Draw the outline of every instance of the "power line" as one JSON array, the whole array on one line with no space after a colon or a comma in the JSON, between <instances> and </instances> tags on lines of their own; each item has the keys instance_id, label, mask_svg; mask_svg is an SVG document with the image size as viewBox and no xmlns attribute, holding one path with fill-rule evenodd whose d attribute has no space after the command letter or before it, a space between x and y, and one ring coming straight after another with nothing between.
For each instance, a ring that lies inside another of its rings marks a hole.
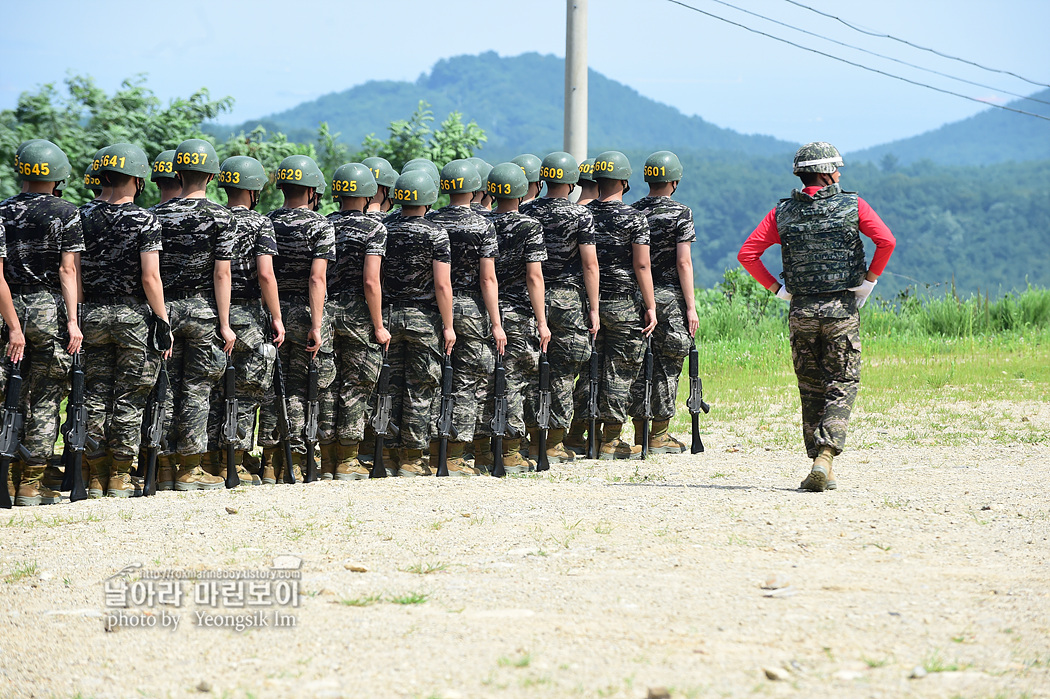
<instances>
[{"instance_id":1,"label":"power line","mask_svg":"<svg viewBox=\"0 0 1050 699\"><path fill-rule=\"evenodd\" d=\"M912 63L831 38L760 14L737 6L723 0L710 0L716 3L784 27L851 49L883 59L956 81L991 90L1015 97L1043 104L1050 105L1050 102L963 78Z\"/></svg>"},{"instance_id":2,"label":"power line","mask_svg":"<svg viewBox=\"0 0 1050 699\"><path fill-rule=\"evenodd\" d=\"M826 57L861 69L895 79L907 83L971 101L982 105L1037 118L1046 121L1050 121L1050 117L1039 114L989 102L960 93L924 83L874 68L837 56L815 49L801 45L786 39L758 30L687 4L678 0L666 0L669 2L723 22L800 49Z\"/></svg>"},{"instance_id":3,"label":"power line","mask_svg":"<svg viewBox=\"0 0 1050 699\"><path fill-rule=\"evenodd\" d=\"M863 29L844 20L839 17L808 6L796 0L784 0L791 4L837 21L846 26L856 31L873 37L890 39L917 49L929 52L941 57L967 64L988 71L1012 76L1021 80L1040 87L1050 87L1050 84L1032 80L1007 70L992 68L970 60L944 53L934 49L922 46L889 34L882 34Z\"/></svg>"}]
</instances>

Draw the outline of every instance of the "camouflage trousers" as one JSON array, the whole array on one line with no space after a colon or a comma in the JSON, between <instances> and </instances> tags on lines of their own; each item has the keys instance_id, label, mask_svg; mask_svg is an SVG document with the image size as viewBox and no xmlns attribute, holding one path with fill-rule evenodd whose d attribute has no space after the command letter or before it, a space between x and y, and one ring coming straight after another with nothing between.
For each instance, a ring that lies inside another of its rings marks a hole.
<instances>
[{"instance_id":1,"label":"camouflage trousers","mask_svg":"<svg viewBox=\"0 0 1050 699\"><path fill-rule=\"evenodd\" d=\"M406 449L422 449L427 448L432 428L433 406L440 381L442 352L440 313L432 306L424 303L416 304L407 302L393 304L383 311L388 315L386 324L391 336L388 358L390 366L390 387L392 398L392 423L400 429L400 438L388 442L391 447L397 444Z\"/></svg>"},{"instance_id":2,"label":"camouflage trousers","mask_svg":"<svg viewBox=\"0 0 1050 699\"><path fill-rule=\"evenodd\" d=\"M526 412L525 395L531 386L534 391L538 385L539 346L537 326L533 312L504 308L502 312L504 329L507 336L507 344L504 357L504 365L506 376L507 420L507 438L522 438L525 434L526 423L535 425L534 408L530 406ZM484 382L485 394L481 420L475 430L475 436L492 436L491 421L494 415L495 399L494 375L489 374Z\"/></svg>"},{"instance_id":3,"label":"camouflage trousers","mask_svg":"<svg viewBox=\"0 0 1050 699\"><path fill-rule=\"evenodd\" d=\"M861 345L859 333L859 319L856 311L844 318L813 317L797 314L794 302L788 319L793 362L801 398L803 434L807 455L814 459L822 446L831 446L837 456L844 449L848 423L860 380L861 356Z\"/></svg>"},{"instance_id":4,"label":"camouflage trousers","mask_svg":"<svg viewBox=\"0 0 1050 699\"><path fill-rule=\"evenodd\" d=\"M270 343L270 333L266 323L266 316L259 300L249 301L232 301L230 308L230 325L237 337L231 359L235 368L237 408L237 425L246 435L235 442L235 449L249 451L253 448L255 440L254 433L256 413L266 393L271 388L276 348ZM209 450L216 450L225 446L226 442L222 434L226 409L225 386L220 380L212 389L208 422Z\"/></svg>"},{"instance_id":5,"label":"camouflage trousers","mask_svg":"<svg viewBox=\"0 0 1050 699\"><path fill-rule=\"evenodd\" d=\"M23 381L20 403L24 412L24 429L21 443L31 454L26 465L32 467L40 467L47 463L53 453L58 434L60 404L68 392L68 373L73 360L65 350L66 318L64 299L58 292L41 291L30 293L13 295L15 310L21 322L26 344L21 370ZM0 388L6 389L6 372L0 372Z\"/></svg>"},{"instance_id":6,"label":"camouflage trousers","mask_svg":"<svg viewBox=\"0 0 1050 699\"><path fill-rule=\"evenodd\" d=\"M655 287L655 294L658 323L652 334L653 366L653 380L650 395L652 418L658 420L669 420L675 416L679 381L682 373L684 360L693 344L685 319L686 308L680 289L669 287ZM630 416L637 418L643 418L644 382L644 366L631 387L631 399Z\"/></svg>"},{"instance_id":7,"label":"camouflage trousers","mask_svg":"<svg viewBox=\"0 0 1050 699\"><path fill-rule=\"evenodd\" d=\"M174 337L173 352L168 364L170 391L167 406L167 451L187 455L204 453L208 447L208 420L212 389L221 377L225 364L225 356L217 334L217 313L214 300L201 295L173 300L167 303L169 319Z\"/></svg>"},{"instance_id":8,"label":"camouflage trousers","mask_svg":"<svg viewBox=\"0 0 1050 699\"><path fill-rule=\"evenodd\" d=\"M494 365L494 351L491 338L491 325L485 309L479 297L456 295L453 300L454 329L457 337L452 357L453 373L453 426L456 432L455 441L468 442L474 440L475 426L479 419L480 407L485 398L488 378L492 373ZM434 400L433 421L436 425L440 409L440 390Z\"/></svg>"},{"instance_id":9,"label":"camouflage trousers","mask_svg":"<svg viewBox=\"0 0 1050 699\"><path fill-rule=\"evenodd\" d=\"M375 343L374 330L366 301L361 295L330 299L325 309L331 321L334 337L336 379L321 396L321 413L335 413L335 436L342 445L363 440L366 419L370 411L369 405L382 365L382 347Z\"/></svg>"},{"instance_id":10,"label":"camouflage trousers","mask_svg":"<svg viewBox=\"0 0 1050 699\"><path fill-rule=\"evenodd\" d=\"M550 428L568 429L573 414L573 388L577 377L584 368L590 354L586 295L581 289L562 287L551 287L546 290L546 306L547 322L552 334L548 347L548 360L550 368L551 397ZM538 391L538 381L529 393L531 411L534 415Z\"/></svg>"},{"instance_id":11,"label":"camouflage trousers","mask_svg":"<svg viewBox=\"0 0 1050 699\"><path fill-rule=\"evenodd\" d=\"M639 372L644 354L644 338L641 332L641 307L637 299L602 299L600 307L600 328L596 340L596 350L600 358L598 409L600 421L619 425L626 422L631 387ZM585 375L577 383L574 392L576 414L582 416L586 415L589 387L589 382Z\"/></svg>"},{"instance_id":12,"label":"camouflage trousers","mask_svg":"<svg viewBox=\"0 0 1050 699\"><path fill-rule=\"evenodd\" d=\"M286 334L285 340L278 352L284 373L289 425L289 442L294 452L306 454L304 431L306 419L306 403L310 354L305 347L311 325L311 315L308 303L304 299L299 302L282 301L281 305ZM318 390L319 400L328 390L336 376L332 328L330 320L326 313L321 325L322 346L315 359L318 375ZM278 406L273 385L266 393L260 410L259 427L259 445L266 447L276 446L279 442L278 425ZM334 438L334 413L330 410L320 410L318 420L318 443L331 443Z\"/></svg>"},{"instance_id":13,"label":"camouflage trousers","mask_svg":"<svg viewBox=\"0 0 1050 699\"><path fill-rule=\"evenodd\" d=\"M88 417L88 436L98 444L97 450L87 450L86 455L93 458L104 455L108 448L116 460L131 461L138 455L144 409L159 372L160 356L147 346L148 323L150 308L145 302L128 298L124 303L85 303L81 326L84 335L82 359L85 376L85 401Z\"/></svg>"}]
</instances>

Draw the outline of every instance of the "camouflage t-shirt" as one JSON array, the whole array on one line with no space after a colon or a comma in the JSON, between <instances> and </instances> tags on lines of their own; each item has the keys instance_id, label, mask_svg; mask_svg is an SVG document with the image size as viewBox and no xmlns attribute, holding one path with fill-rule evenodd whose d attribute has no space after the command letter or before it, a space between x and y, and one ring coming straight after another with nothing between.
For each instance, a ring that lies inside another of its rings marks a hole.
<instances>
[{"instance_id":1,"label":"camouflage t-shirt","mask_svg":"<svg viewBox=\"0 0 1050 699\"><path fill-rule=\"evenodd\" d=\"M448 233L439 225L422 217L403 217L399 211L386 219L387 238L386 253L383 268L383 301L417 301L432 304L436 301L433 272L433 261L452 263Z\"/></svg>"},{"instance_id":2,"label":"camouflage t-shirt","mask_svg":"<svg viewBox=\"0 0 1050 699\"><path fill-rule=\"evenodd\" d=\"M327 217L335 228L336 254L336 262L329 266L327 275L329 294L333 295L342 293L363 294L363 271L366 255L384 256L386 251L386 242L387 234L385 226L366 213L355 211L336 211Z\"/></svg>"},{"instance_id":3,"label":"camouflage t-shirt","mask_svg":"<svg viewBox=\"0 0 1050 699\"><path fill-rule=\"evenodd\" d=\"M377 211L370 211L366 212L367 216L371 218L377 222L382 224L386 218L389 214L389 212Z\"/></svg>"},{"instance_id":4,"label":"camouflage t-shirt","mask_svg":"<svg viewBox=\"0 0 1050 699\"><path fill-rule=\"evenodd\" d=\"M175 198L153 208L163 228L163 251L161 255L161 275L166 291L195 292L212 292L214 285L214 260L216 256L222 255L229 260L237 238L237 221L231 212L221 205L204 198Z\"/></svg>"},{"instance_id":5,"label":"camouflage t-shirt","mask_svg":"<svg viewBox=\"0 0 1050 699\"><path fill-rule=\"evenodd\" d=\"M599 293L608 294L632 293L638 288L633 266L633 244L648 245L650 241L649 229L645 217L642 213L619 201L606 201L594 200L587 205L594 218L596 251L600 270Z\"/></svg>"},{"instance_id":6,"label":"camouflage t-shirt","mask_svg":"<svg viewBox=\"0 0 1050 699\"><path fill-rule=\"evenodd\" d=\"M2 222L0 222L0 258L7 258L6 236L5 229Z\"/></svg>"},{"instance_id":7,"label":"camouflage t-shirt","mask_svg":"<svg viewBox=\"0 0 1050 699\"><path fill-rule=\"evenodd\" d=\"M452 291L464 291L480 293L480 258L495 258L498 252L496 233L491 220L473 211L470 207L449 205L439 210L429 212L426 218L444 227L449 237L452 263L451 268Z\"/></svg>"},{"instance_id":8,"label":"camouflage t-shirt","mask_svg":"<svg viewBox=\"0 0 1050 699\"><path fill-rule=\"evenodd\" d=\"M650 232L650 258L654 286L670 286L677 289L680 285L677 269L677 243L693 243L696 239L691 209L687 206L668 197L656 197L648 196L636 202L632 206L643 213L646 217Z\"/></svg>"},{"instance_id":9,"label":"camouflage t-shirt","mask_svg":"<svg viewBox=\"0 0 1050 699\"><path fill-rule=\"evenodd\" d=\"M292 297L307 298L309 294L309 281L313 259L324 259L331 263L336 260L335 231L332 223L320 214L305 208L279 208L267 214L273 225L277 242L278 256L274 261L274 269L282 300Z\"/></svg>"},{"instance_id":10,"label":"camouflage t-shirt","mask_svg":"<svg viewBox=\"0 0 1050 699\"><path fill-rule=\"evenodd\" d=\"M103 203L108 203L98 199L93 199L79 206L79 211L83 222L86 217L94 208Z\"/></svg>"},{"instance_id":11,"label":"camouflage t-shirt","mask_svg":"<svg viewBox=\"0 0 1050 699\"><path fill-rule=\"evenodd\" d=\"M526 264L532 262L542 262L547 260L547 251L544 242L542 225L536 220L518 212L507 212L503 213L493 213L491 217L496 229L499 251L496 261L496 271L499 288L499 300L501 307L531 313L532 309L526 281Z\"/></svg>"},{"instance_id":12,"label":"camouflage t-shirt","mask_svg":"<svg viewBox=\"0 0 1050 699\"><path fill-rule=\"evenodd\" d=\"M478 202L471 202L470 207L474 212L484 216L490 215L492 213L492 209L483 205Z\"/></svg>"},{"instance_id":13,"label":"camouflage t-shirt","mask_svg":"<svg viewBox=\"0 0 1050 699\"><path fill-rule=\"evenodd\" d=\"M579 252L579 245L595 245L593 216L588 208L560 198L539 198L531 201L521 207L521 212L536 219L542 224L547 253L547 259L543 266L545 282L582 288L582 264Z\"/></svg>"},{"instance_id":14,"label":"camouflage t-shirt","mask_svg":"<svg viewBox=\"0 0 1050 699\"><path fill-rule=\"evenodd\" d=\"M256 257L264 255L277 256L277 246L272 222L264 214L240 206L230 209L237 221L237 234L233 248L215 252L216 259L229 259L231 263L231 298L243 300L260 298L261 294L258 282L258 271Z\"/></svg>"},{"instance_id":15,"label":"camouflage t-shirt","mask_svg":"<svg viewBox=\"0 0 1050 699\"><path fill-rule=\"evenodd\" d=\"M71 203L49 194L37 193L21 193L0 203L0 220L6 229L7 261L4 266L4 276L10 285L42 285L53 291L60 290L59 270L62 253L85 251L82 224L78 209Z\"/></svg>"},{"instance_id":16,"label":"camouflage t-shirt","mask_svg":"<svg viewBox=\"0 0 1050 699\"><path fill-rule=\"evenodd\" d=\"M142 284L141 253L162 250L162 230L157 215L132 203L115 205L100 201L83 215L83 227L86 249L80 258L84 295L98 297L130 296L145 299Z\"/></svg>"}]
</instances>

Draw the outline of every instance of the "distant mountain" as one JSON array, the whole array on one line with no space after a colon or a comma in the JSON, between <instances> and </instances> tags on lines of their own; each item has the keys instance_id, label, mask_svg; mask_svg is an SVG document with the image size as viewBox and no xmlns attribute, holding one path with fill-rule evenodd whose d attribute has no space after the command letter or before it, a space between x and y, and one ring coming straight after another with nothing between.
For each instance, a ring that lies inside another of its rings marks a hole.
<instances>
[{"instance_id":1,"label":"distant mountain","mask_svg":"<svg viewBox=\"0 0 1050 699\"><path fill-rule=\"evenodd\" d=\"M924 159L946 165L985 165L1010 161L1026 161L1050 159L1050 121L994 108L990 108L971 117L919 135L848 154L849 160L879 162L888 156L887 164L907 165ZM1050 117L1050 105L1029 100L1018 100L1007 105L1013 108ZM1050 89L1030 95L1035 99L1050 103Z\"/></svg>"},{"instance_id":2,"label":"distant mountain","mask_svg":"<svg viewBox=\"0 0 1050 699\"><path fill-rule=\"evenodd\" d=\"M340 140L355 147L369 132L385 139L390 121L409 117L421 99L431 104L437 123L453 110L461 111L466 121L475 120L485 131L489 140L479 154L489 160L508 158L523 152L542 154L563 146L564 58L534 53L505 58L490 52L479 55L443 59L414 82L372 81L304 103L281 113L235 126L211 125L208 130L219 139L260 124L271 130L281 130L294 140L313 140L319 123L326 120L333 132L341 132ZM634 90L591 70L589 74L589 144L592 155L607 148L653 150L661 148L734 151L761 156L793 152L797 145L768 136L746 135L716 126L645 97Z\"/></svg>"}]
</instances>

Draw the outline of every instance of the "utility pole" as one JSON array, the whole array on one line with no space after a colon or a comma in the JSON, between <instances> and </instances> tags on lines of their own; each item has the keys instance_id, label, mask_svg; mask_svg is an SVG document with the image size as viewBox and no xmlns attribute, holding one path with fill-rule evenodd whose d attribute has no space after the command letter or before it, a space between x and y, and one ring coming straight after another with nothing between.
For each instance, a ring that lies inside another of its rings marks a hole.
<instances>
[{"instance_id":1,"label":"utility pole","mask_svg":"<svg viewBox=\"0 0 1050 699\"><path fill-rule=\"evenodd\" d=\"M588 96L587 35L587 0L567 0L565 79L564 117L564 150L572 155L580 162L587 158Z\"/></svg>"}]
</instances>

